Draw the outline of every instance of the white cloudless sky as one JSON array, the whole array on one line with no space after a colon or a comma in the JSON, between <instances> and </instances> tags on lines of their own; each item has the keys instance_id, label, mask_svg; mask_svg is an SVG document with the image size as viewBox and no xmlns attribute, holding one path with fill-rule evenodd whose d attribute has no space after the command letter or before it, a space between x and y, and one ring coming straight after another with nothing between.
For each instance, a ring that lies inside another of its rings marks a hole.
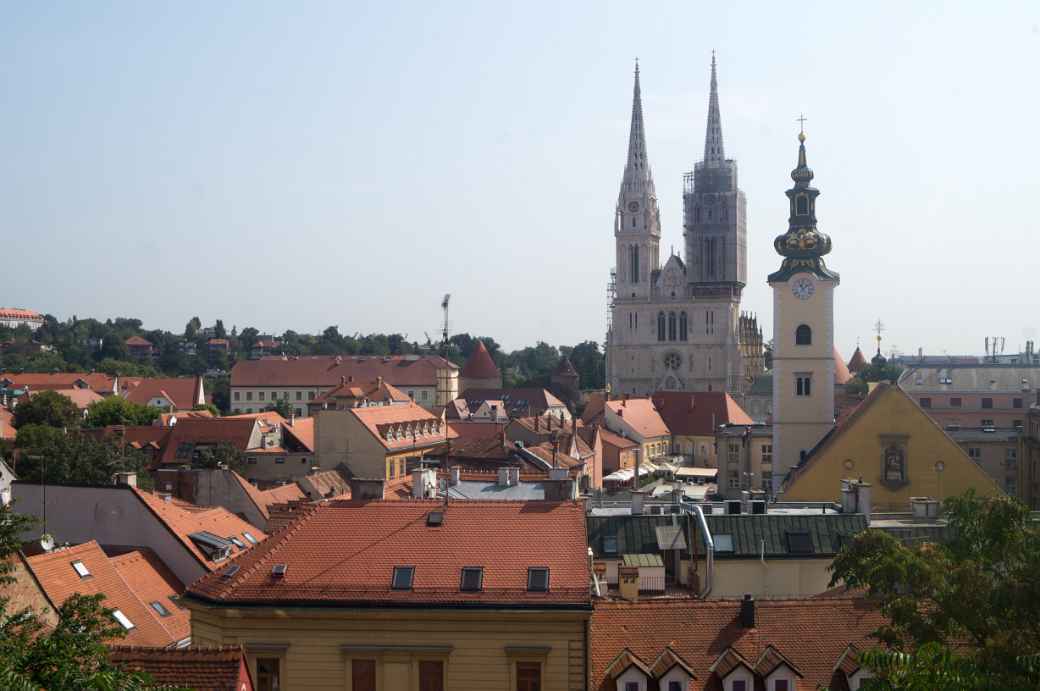
<instances>
[{"instance_id":1,"label":"white cloudless sky","mask_svg":"<svg viewBox=\"0 0 1040 691\"><path fill-rule=\"evenodd\" d=\"M147 327L180 331L191 316L268 331L402 332L418 341L439 330L441 296L452 292L452 330L492 336L509 349L543 340L557 345L604 339L614 208L626 153L633 58L640 58L649 150L664 222L663 252L682 252L681 177L702 156L711 49L717 48L725 151L739 162L740 185L748 197L749 282L743 304L771 332L771 297L765 276L780 265L771 240L786 229L786 190L796 158L797 115L805 111L809 162L817 174L819 227L835 242L827 263L843 277L837 293L836 342L844 354L869 343L875 319L886 323L885 347L940 353L981 352L985 336L1005 336L1010 351L1038 333L1040 102L1040 2L861 3L553 2L244 2L2 3L0 29L0 205L5 271L0 304L38 309L58 316L139 317Z\"/></svg>"}]
</instances>

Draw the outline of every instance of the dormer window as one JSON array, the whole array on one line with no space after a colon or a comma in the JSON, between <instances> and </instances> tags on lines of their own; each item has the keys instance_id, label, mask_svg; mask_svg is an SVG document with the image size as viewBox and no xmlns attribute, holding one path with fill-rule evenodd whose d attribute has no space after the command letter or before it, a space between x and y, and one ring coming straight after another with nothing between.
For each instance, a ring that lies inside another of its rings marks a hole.
<instances>
[{"instance_id":1,"label":"dormer window","mask_svg":"<svg viewBox=\"0 0 1040 691\"><path fill-rule=\"evenodd\" d=\"M396 566L393 568L392 583L392 590L412 590L413 584L415 566Z\"/></svg>"},{"instance_id":2,"label":"dormer window","mask_svg":"<svg viewBox=\"0 0 1040 691\"><path fill-rule=\"evenodd\" d=\"M121 610L117 609L113 611L112 615L123 628L128 631L136 627Z\"/></svg>"},{"instance_id":3,"label":"dormer window","mask_svg":"<svg viewBox=\"0 0 1040 691\"><path fill-rule=\"evenodd\" d=\"M79 576L81 578L86 578L91 576L90 572L86 565L80 559L75 561L71 562L71 566Z\"/></svg>"},{"instance_id":4,"label":"dormer window","mask_svg":"<svg viewBox=\"0 0 1040 691\"><path fill-rule=\"evenodd\" d=\"M533 592L548 592L549 588L549 571L548 567L530 567L528 570L528 591Z\"/></svg>"},{"instance_id":5,"label":"dormer window","mask_svg":"<svg viewBox=\"0 0 1040 691\"><path fill-rule=\"evenodd\" d=\"M483 567L464 567L461 572L460 590L464 592L478 592L482 590L483 571Z\"/></svg>"}]
</instances>

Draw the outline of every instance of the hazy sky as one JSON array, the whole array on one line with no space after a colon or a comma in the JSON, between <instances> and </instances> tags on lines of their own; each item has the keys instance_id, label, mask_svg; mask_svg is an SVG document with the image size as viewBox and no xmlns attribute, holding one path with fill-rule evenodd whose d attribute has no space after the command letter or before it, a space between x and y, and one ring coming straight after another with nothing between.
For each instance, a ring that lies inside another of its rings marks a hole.
<instances>
[{"instance_id":1,"label":"hazy sky","mask_svg":"<svg viewBox=\"0 0 1040 691\"><path fill-rule=\"evenodd\" d=\"M819 227L835 241L827 264L842 275L836 310L837 346L848 354L879 316L887 325L886 344L932 352L981 352L985 335L1006 336L1009 351L1038 333L1040 54L1040 2L828 3L628 2L319 3L315 2L2 2L0 31L0 218L6 252L0 304L33 308L59 316L137 316L151 328L181 329L191 316L270 331L398 331L420 341L439 330L441 294L452 292L452 330L492 336L509 349L542 340L559 345L605 338L605 286L613 260L613 216L627 145L633 57L640 57L649 149L664 222L663 253L681 250L681 176L702 156L711 48L717 48L726 155L736 158L748 200L749 280L743 304L771 331L771 297L765 276L780 265L771 240L786 229L786 190L796 158L797 114L806 112L809 162L817 174Z\"/></svg>"}]
</instances>

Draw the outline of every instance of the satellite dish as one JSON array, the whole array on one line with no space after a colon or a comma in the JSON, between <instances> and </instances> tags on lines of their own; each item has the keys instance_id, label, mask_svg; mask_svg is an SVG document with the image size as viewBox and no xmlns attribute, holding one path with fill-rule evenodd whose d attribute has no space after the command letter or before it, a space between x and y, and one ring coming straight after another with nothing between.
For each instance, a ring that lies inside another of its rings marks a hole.
<instances>
[{"instance_id":1,"label":"satellite dish","mask_svg":"<svg viewBox=\"0 0 1040 691\"><path fill-rule=\"evenodd\" d=\"M45 552L49 552L53 550L55 546L55 542L53 536L49 534L45 533L41 537L39 541L40 546Z\"/></svg>"}]
</instances>

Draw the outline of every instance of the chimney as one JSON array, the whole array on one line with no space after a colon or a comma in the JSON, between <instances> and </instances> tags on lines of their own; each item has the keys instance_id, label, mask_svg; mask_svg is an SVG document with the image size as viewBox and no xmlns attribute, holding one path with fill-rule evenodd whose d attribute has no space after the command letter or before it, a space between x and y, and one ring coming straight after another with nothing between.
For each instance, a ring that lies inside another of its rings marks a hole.
<instances>
[{"instance_id":1,"label":"chimney","mask_svg":"<svg viewBox=\"0 0 1040 691\"><path fill-rule=\"evenodd\" d=\"M620 594L622 598L635 602L638 601L640 583L639 572L639 568L635 566L620 566L618 569L618 578Z\"/></svg>"},{"instance_id":2,"label":"chimney","mask_svg":"<svg viewBox=\"0 0 1040 691\"><path fill-rule=\"evenodd\" d=\"M509 467L500 467L497 471L497 485L507 487L512 486L511 482L512 478Z\"/></svg>"},{"instance_id":3,"label":"chimney","mask_svg":"<svg viewBox=\"0 0 1040 691\"><path fill-rule=\"evenodd\" d=\"M631 491L631 515L641 515L643 511L645 497L645 493L638 490Z\"/></svg>"},{"instance_id":4,"label":"chimney","mask_svg":"<svg viewBox=\"0 0 1040 691\"><path fill-rule=\"evenodd\" d=\"M383 385L383 377L378 375L376 379L377 389L381 389Z\"/></svg>"},{"instance_id":5,"label":"chimney","mask_svg":"<svg viewBox=\"0 0 1040 691\"><path fill-rule=\"evenodd\" d=\"M743 628L755 628L755 601L751 594L745 594L740 606L740 623Z\"/></svg>"},{"instance_id":6,"label":"chimney","mask_svg":"<svg viewBox=\"0 0 1040 691\"><path fill-rule=\"evenodd\" d=\"M449 469L450 479L450 486L455 486L459 484L460 480L460 466L453 466Z\"/></svg>"},{"instance_id":7,"label":"chimney","mask_svg":"<svg viewBox=\"0 0 1040 691\"><path fill-rule=\"evenodd\" d=\"M137 476L136 472L130 471L120 471L115 474L115 485L123 485L131 487L137 487Z\"/></svg>"},{"instance_id":8,"label":"chimney","mask_svg":"<svg viewBox=\"0 0 1040 691\"><path fill-rule=\"evenodd\" d=\"M511 466L507 469L509 470L510 480L513 486L518 486L520 481L520 466Z\"/></svg>"}]
</instances>

